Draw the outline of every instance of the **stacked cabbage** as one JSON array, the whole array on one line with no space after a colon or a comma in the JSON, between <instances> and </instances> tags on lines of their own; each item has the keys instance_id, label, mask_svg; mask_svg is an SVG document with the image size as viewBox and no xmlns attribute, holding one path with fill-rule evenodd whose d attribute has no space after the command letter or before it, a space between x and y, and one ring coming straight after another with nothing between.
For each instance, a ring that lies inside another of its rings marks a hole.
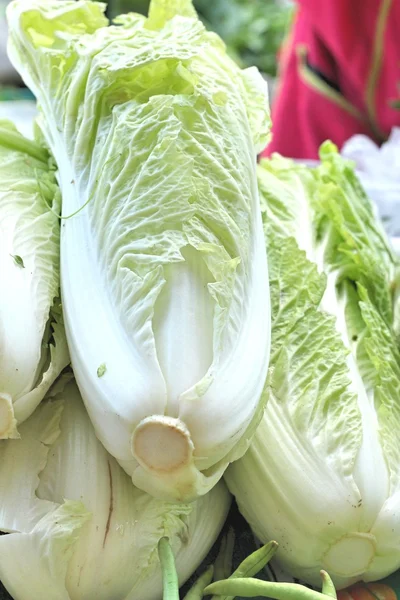
<instances>
[{"instance_id":1,"label":"stacked cabbage","mask_svg":"<svg viewBox=\"0 0 400 600\"><path fill-rule=\"evenodd\" d=\"M400 567L400 354L396 332L400 319L394 307L399 267L372 207L348 164L328 141L321 149L321 164L313 170L276 156L256 167L256 155L268 142L269 122L266 84L255 69L240 70L227 55L220 39L202 26L189 0L152 0L148 17L129 13L110 25L104 15L105 5L92 1L14 0L8 8L10 57L39 102L38 140L26 141L10 124L0 124L0 195L2 275L7 284L0 300L0 333L2 365L0 372L0 438L18 438L0 441L0 486L7 491L0 500L0 552L0 578L17 598L147 599L160 597L159 538L169 536L182 582L192 573L217 536L227 512L230 498L220 478L224 475L246 518L261 541L279 541L278 561L293 575L318 586L321 568L328 570L337 586L380 578ZM45 401L38 405L68 362L67 339L77 385L65 374ZM270 273L273 327L270 365L270 304L267 254ZM57 267L61 247L61 284Z\"/></svg>"},{"instance_id":2,"label":"stacked cabbage","mask_svg":"<svg viewBox=\"0 0 400 600\"><path fill-rule=\"evenodd\" d=\"M0 439L0 453L0 532L0 578L15 599L155 599L161 596L161 570L156 551L160 538L167 536L175 558L180 584L192 574L218 536L229 508L230 496L221 478L228 464L244 454L263 412L270 339L270 314L264 303L270 292L256 173L256 154L266 143L270 126L266 84L256 69L241 71L226 54L222 40L204 29L188 0L153 0L148 18L133 14L121 16L113 26L104 18L105 4L88 1L15 0L8 7L10 56L38 101L37 141L25 140L10 123L0 123L0 205L2 294L0 300ZM69 369L49 389L69 363L67 340L77 386Z\"/></svg>"}]
</instances>

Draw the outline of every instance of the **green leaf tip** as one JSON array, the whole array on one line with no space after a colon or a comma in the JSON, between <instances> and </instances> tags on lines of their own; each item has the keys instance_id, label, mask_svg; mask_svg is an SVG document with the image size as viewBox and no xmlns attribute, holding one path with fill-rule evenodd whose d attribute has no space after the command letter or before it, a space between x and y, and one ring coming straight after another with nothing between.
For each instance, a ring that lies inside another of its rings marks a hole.
<instances>
[{"instance_id":1,"label":"green leaf tip","mask_svg":"<svg viewBox=\"0 0 400 600\"><path fill-rule=\"evenodd\" d=\"M323 570L320 571L320 572L322 580L322 593L331 598L333 598L337 600L337 596L336 592L335 587L331 578L327 572Z\"/></svg>"},{"instance_id":2,"label":"green leaf tip","mask_svg":"<svg viewBox=\"0 0 400 600\"><path fill-rule=\"evenodd\" d=\"M105 363L103 363L98 367L97 371L97 375L99 378L103 376L106 372L107 368Z\"/></svg>"},{"instance_id":3,"label":"green leaf tip","mask_svg":"<svg viewBox=\"0 0 400 600\"><path fill-rule=\"evenodd\" d=\"M212 582L214 571L214 566L210 565L199 577L194 583L190 589L185 596L183 600L201 600L203 597L205 588Z\"/></svg>"},{"instance_id":4,"label":"green leaf tip","mask_svg":"<svg viewBox=\"0 0 400 600\"><path fill-rule=\"evenodd\" d=\"M15 255L11 254L10 256L12 257L16 265L21 268L25 268L24 262L21 256L17 255Z\"/></svg>"}]
</instances>

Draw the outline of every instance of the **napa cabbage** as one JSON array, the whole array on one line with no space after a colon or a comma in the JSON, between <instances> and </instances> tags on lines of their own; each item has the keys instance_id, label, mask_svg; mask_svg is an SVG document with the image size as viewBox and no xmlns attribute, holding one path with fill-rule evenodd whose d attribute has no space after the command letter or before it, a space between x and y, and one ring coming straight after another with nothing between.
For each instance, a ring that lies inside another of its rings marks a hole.
<instances>
[{"instance_id":1,"label":"napa cabbage","mask_svg":"<svg viewBox=\"0 0 400 600\"><path fill-rule=\"evenodd\" d=\"M58 167L58 178L62 194L61 281L66 330L74 373L98 437L140 488L160 497L187 501L205 493L220 479L228 464L243 455L262 415L264 382L268 365L270 330L268 275L256 174L256 154L265 146L269 133L267 85L255 68L241 70L227 55L222 40L202 26L189 0L152 0L148 17L135 14L121 15L113 26L105 19L103 3L84 1L15 0L8 6L9 52L12 61L39 102L39 122Z\"/></svg>"},{"instance_id":2,"label":"napa cabbage","mask_svg":"<svg viewBox=\"0 0 400 600\"><path fill-rule=\"evenodd\" d=\"M61 371L69 363L69 359L60 306L59 248L60 230L58 215L60 208L60 193L48 153L38 142L24 138L10 121L0 120L0 277L1 283L0 306L0 439L19 437L18 426L31 415Z\"/></svg>"},{"instance_id":3,"label":"napa cabbage","mask_svg":"<svg viewBox=\"0 0 400 600\"><path fill-rule=\"evenodd\" d=\"M294 576L318 586L321 568L329 572L339 589L359 580L372 581L384 577L400 567L400 545L398 533L400 522L400 354L393 328L394 310L393 306L394 284L398 276L398 263L370 202L356 179L352 165L341 158L333 144L327 142L320 148L321 164L313 170L278 156L262 162L258 172L270 272L272 319L271 359L266 388L268 403L251 447L244 457L228 470L226 477L244 515L261 540L275 539L279 544L277 556L283 567Z\"/></svg>"}]
</instances>

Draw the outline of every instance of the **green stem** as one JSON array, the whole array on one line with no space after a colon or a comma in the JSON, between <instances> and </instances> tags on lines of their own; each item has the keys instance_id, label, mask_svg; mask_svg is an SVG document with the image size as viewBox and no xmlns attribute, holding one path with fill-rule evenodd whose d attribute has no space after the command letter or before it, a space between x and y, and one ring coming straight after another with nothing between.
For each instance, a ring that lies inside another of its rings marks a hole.
<instances>
[{"instance_id":1,"label":"green stem","mask_svg":"<svg viewBox=\"0 0 400 600\"><path fill-rule=\"evenodd\" d=\"M228 579L234 579L248 577L252 577L262 570L271 559L277 550L278 545L276 541L271 541L254 552L245 559L242 562L234 572ZM214 596L211 600L233 600L234 596Z\"/></svg>"},{"instance_id":2,"label":"green stem","mask_svg":"<svg viewBox=\"0 0 400 600\"><path fill-rule=\"evenodd\" d=\"M230 528L227 534L223 537L218 555L215 561L214 570L214 579L215 581L227 578L230 574L232 569L232 562L234 542L235 538L235 534L233 528Z\"/></svg>"},{"instance_id":3,"label":"green stem","mask_svg":"<svg viewBox=\"0 0 400 600\"><path fill-rule=\"evenodd\" d=\"M335 588L332 580L327 572L323 570L321 570L320 575L321 573L322 581L322 593L329 597L334 599L337 600L337 596Z\"/></svg>"},{"instance_id":4,"label":"green stem","mask_svg":"<svg viewBox=\"0 0 400 600\"><path fill-rule=\"evenodd\" d=\"M0 145L11 150L15 150L19 152L27 154L32 157L43 162L47 165L49 157L48 151L44 149L34 142L25 138L18 133L9 129L0 126Z\"/></svg>"},{"instance_id":5,"label":"green stem","mask_svg":"<svg viewBox=\"0 0 400 600\"><path fill-rule=\"evenodd\" d=\"M266 597L275 600L329 600L330 597L326 595L297 584L268 582L252 578L240 578L236 579L230 579L219 581L213 583L205 589L205 594L213 594L231 596L241 596L245 598L258 597L256 596Z\"/></svg>"},{"instance_id":6,"label":"green stem","mask_svg":"<svg viewBox=\"0 0 400 600\"><path fill-rule=\"evenodd\" d=\"M161 566L163 585L163 600L179 600L179 586L173 553L167 537L164 537L159 540L158 547L158 553Z\"/></svg>"},{"instance_id":7,"label":"green stem","mask_svg":"<svg viewBox=\"0 0 400 600\"><path fill-rule=\"evenodd\" d=\"M271 541L254 552L245 559L233 573L230 578L252 577L265 567L265 565L269 562L276 552L278 545L276 541Z\"/></svg>"},{"instance_id":8,"label":"green stem","mask_svg":"<svg viewBox=\"0 0 400 600\"><path fill-rule=\"evenodd\" d=\"M213 577L214 569L213 565L211 565L206 570L197 580L193 585L185 596L183 600L201 600L204 594L204 590L211 582Z\"/></svg>"}]
</instances>

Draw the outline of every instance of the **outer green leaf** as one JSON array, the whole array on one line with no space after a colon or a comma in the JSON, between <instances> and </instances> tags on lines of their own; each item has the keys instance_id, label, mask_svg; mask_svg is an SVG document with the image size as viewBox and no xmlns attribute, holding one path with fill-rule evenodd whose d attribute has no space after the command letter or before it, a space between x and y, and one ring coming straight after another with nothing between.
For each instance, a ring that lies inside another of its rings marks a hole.
<instances>
[{"instance_id":1,"label":"outer green leaf","mask_svg":"<svg viewBox=\"0 0 400 600\"><path fill-rule=\"evenodd\" d=\"M2 292L0 296L0 354L2 358L0 373L0 438L17 437L16 425L30 416L60 372L69 362L68 353L61 319L55 315L54 304L59 292L59 225L57 214L60 210L60 196L54 174L49 168L47 161L47 152L34 142L25 140L10 122L0 121L0 276L2 284Z\"/></svg>"},{"instance_id":2,"label":"outer green leaf","mask_svg":"<svg viewBox=\"0 0 400 600\"><path fill-rule=\"evenodd\" d=\"M398 265L390 247L382 226L370 200L366 195L355 175L353 165L340 157L335 146L327 141L320 149L321 165L316 171L318 190L316 196L316 215L319 222L319 236L325 236L328 229L330 238L325 261L331 264L331 268L339 268L341 277L362 282L369 292L371 298L388 324L393 325L392 285Z\"/></svg>"},{"instance_id":3,"label":"outer green leaf","mask_svg":"<svg viewBox=\"0 0 400 600\"><path fill-rule=\"evenodd\" d=\"M334 318L320 311L319 307L325 288L325 279L299 249L293 238L274 235L271 230L268 241L272 313L272 349L269 377L267 384L268 400L267 409L251 446L244 458L231 466L226 475L227 483L237 498L241 510L255 532L262 540L277 539L280 545L278 555L288 569L309 579L311 565L315 563L316 581L319 567L317 549L329 547L339 534L335 522L342 532L346 526L351 529L354 509L360 498L358 491L351 478L362 435L360 414L357 404L357 396L349 388L347 354L340 335L336 331ZM315 544L304 544L305 537L315 537ZM327 513L323 535L321 518ZM267 514L283 516L268 519ZM290 553L284 551L290 546Z\"/></svg>"},{"instance_id":4,"label":"outer green leaf","mask_svg":"<svg viewBox=\"0 0 400 600\"><path fill-rule=\"evenodd\" d=\"M270 160L262 159L257 171L264 228L267 239L271 230L275 236L279 235L284 238L291 235L296 241L298 245L306 254L307 258L312 262L315 257L314 233L312 228L313 208L309 199L314 195L316 185L313 173L306 167L276 154Z\"/></svg>"}]
</instances>

